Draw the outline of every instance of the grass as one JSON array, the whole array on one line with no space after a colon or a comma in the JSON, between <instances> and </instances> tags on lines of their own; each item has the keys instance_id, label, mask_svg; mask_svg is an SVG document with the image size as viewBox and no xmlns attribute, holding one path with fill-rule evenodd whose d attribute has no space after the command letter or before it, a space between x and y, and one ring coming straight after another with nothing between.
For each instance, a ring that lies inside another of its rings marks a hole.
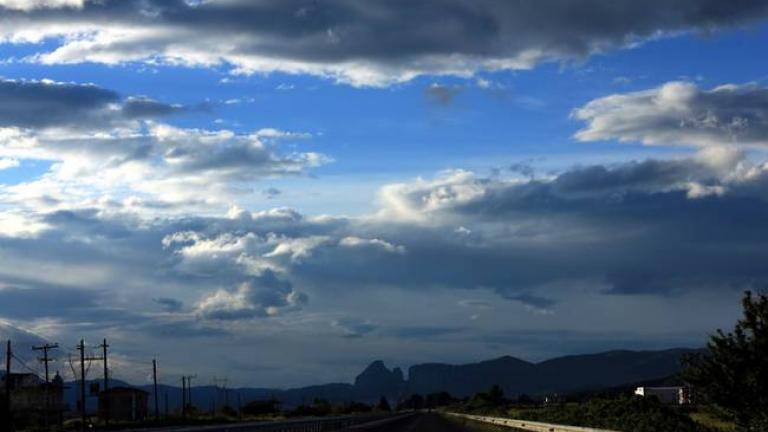
<instances>
[{"instance_id":1,"label":"grass","mask_svg":"<svg viewBox=\"0 0 768 432\"><path fill-rule=\"evenodd\" d=\"M736 425L732 422L720 419L712 414L705 412L694 412L689 415L695 422L710 429L725 432L731 432L736 431Z\"/></svg>"}]
</instances>

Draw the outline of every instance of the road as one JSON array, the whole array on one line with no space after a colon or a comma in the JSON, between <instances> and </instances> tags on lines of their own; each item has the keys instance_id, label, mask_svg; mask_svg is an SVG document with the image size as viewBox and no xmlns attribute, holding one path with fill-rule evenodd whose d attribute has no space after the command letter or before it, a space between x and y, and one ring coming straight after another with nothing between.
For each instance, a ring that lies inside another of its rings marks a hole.
<instances>
[{"instance_id":1,"label":"road","mask_svg":"<svg viewBox=\"0 0 768 432\"><path fill-rule=\"evenodd\" d=\"M363 425L350 429L350 431L358 432L469 432L468 430L453 422L452 422L437 414L431 413L421 413L412 415L392 421L368 425Z\"/></svg>"}]
</instances>

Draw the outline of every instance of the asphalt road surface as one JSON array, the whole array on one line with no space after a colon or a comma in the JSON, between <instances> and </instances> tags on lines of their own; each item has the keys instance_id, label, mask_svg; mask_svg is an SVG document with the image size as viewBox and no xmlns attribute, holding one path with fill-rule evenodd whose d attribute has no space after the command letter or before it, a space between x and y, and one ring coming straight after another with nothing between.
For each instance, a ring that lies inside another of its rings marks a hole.
<instances>
[{"instance_id":1,"label":"asphalt road surface","mask_svg":"<svg viewBox=\"0 0 768 432\"><path fill-rule=\"evenodd\" d=\"M369 432L467 432L469 431L456 423L452 422L437 414L431 413L419 413L392 421L383 423L360 426L351 429L352 431Z\"/></svg>"}]
</instances>

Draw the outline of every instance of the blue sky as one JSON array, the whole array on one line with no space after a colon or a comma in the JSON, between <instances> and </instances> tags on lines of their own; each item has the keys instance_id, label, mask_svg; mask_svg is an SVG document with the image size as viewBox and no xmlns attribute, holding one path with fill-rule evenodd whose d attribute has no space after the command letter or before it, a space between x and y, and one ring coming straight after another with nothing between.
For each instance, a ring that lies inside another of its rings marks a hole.
<instances>
[{"instance_id":1,"label":"blue sky","mask_svg":"<svg viewBox=\"0 0 768 432\"><path fill-rule=\"evenodd\" d=\"M768 61L765 56L768 9L760 0L723 6L712 0L609 4L598 0L554 3L548 12L522 2L449 0L451 8L432 0L354 4L345 0L241 2L0 0L0 324L10 333L22 329L68 346L80 339L114 339L116 375L142 381L139 365L158 355L168 367L168 381L184 370L220 376L211 354L192 355L201 344L215 344L226 352L224 366L240 384L286 386L352 379L350 372L379 357L403 367L421 361L465 362L509 354L534 361L559 355L617 348L644 349L702 345L706 334L735 320L741 291L765 287L764 259L768 129Z\"/></svg>"}]
</instances>

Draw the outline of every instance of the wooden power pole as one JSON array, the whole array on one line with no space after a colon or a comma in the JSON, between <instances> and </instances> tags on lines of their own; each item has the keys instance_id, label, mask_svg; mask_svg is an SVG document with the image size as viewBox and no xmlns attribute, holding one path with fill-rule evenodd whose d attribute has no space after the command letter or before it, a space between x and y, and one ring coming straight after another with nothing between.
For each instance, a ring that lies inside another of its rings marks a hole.
<instances>
[{"instance_id":1,"label":"wooden power pole","mask_svg":"<svg viewBox=\"0 0 768 432\"><path fill-rule=\"evenodd\" d=\"M159 405L158 395L157 378L157 363L155 358L152 362L153 366L153 378L154 396L155 414L156 420L160 418Z\"/></svg>"},{"instance_id":2,"label":"wooden power pole","mask_svg":"<svg viewBox=\"0 0 768 432\"><path fill-rule=\"evenodd\" d=\"M80 355L80 386L81 420L81 432L86 432L86 422L87 418L86 407L86 395L85 372L85 349L84 340L81 340L77 347L79 351Z\"/></svg>"},{"instance_id":3,"label":"wooden power pole","mask_svg":"<svg viewBox=\"0 0 768 432\"><path fill-rule=\"evenodd\" d=\"M11 340L8 340L6 350L5 382L5 391L6 405L5 407L8 418L8 430L11 431L13 430L12 418L11 391L11 372L12 350L12 344Z\"/></svg>"},{"instance_id":4,"label":"wooden power pole","mask_svg":"<svg viewBox=\"0 0 768 432\"><path fill-rule=\"evenodd\" d=\"M49 362L54 361L49 355L49 351L59 347L59 345L55 343L53 344L49 344L45 343L47 344L31 348L35 351L43 351L43 356L38 360L44 364L45 374L45 380L46 384L50 384L49 369Z\"/></svg>"},{"instance_id":5,"label":"wooden power pole","mask_svg":"<svg viewBox=\"0 0 768 432\"><path fill-rule=\"evenodd\" d=\"M108 350L109 346L105 337L102 343L99 347L102 348L104 391L103 403L104 409L104 416L105 426L108 426L110 417L109 400L109 396L108 392L109 388L108 357Z\"/></svg>"},{"instance_id":6,"label":"wooden power pole","mask_svg":"<svg viewBox=\"0 0 768 432\"><path fill-rule=\"evenodd\" d=\"M44 364L45 376L45 389L44 393L45 401L45 412L44 417L45 429L48 430L48 425L51 412L49 391L50 389L49 364L52 360L49 355L49 351L60 346L57 344L50 344L46 343L41 346L33 347L33 351L43 351L43 356L37 360Z\"/></svg>"},{"instance_id":7,"label":"wooden power pole","mask_svg":"<svg viewBox=\"0 0 768 432\"><path fill-rule=\"evenodd\" d=\"M182 417L186 417L186 376L182 376L182 405L181 407Z\"/></svg>"}]
</instances>

